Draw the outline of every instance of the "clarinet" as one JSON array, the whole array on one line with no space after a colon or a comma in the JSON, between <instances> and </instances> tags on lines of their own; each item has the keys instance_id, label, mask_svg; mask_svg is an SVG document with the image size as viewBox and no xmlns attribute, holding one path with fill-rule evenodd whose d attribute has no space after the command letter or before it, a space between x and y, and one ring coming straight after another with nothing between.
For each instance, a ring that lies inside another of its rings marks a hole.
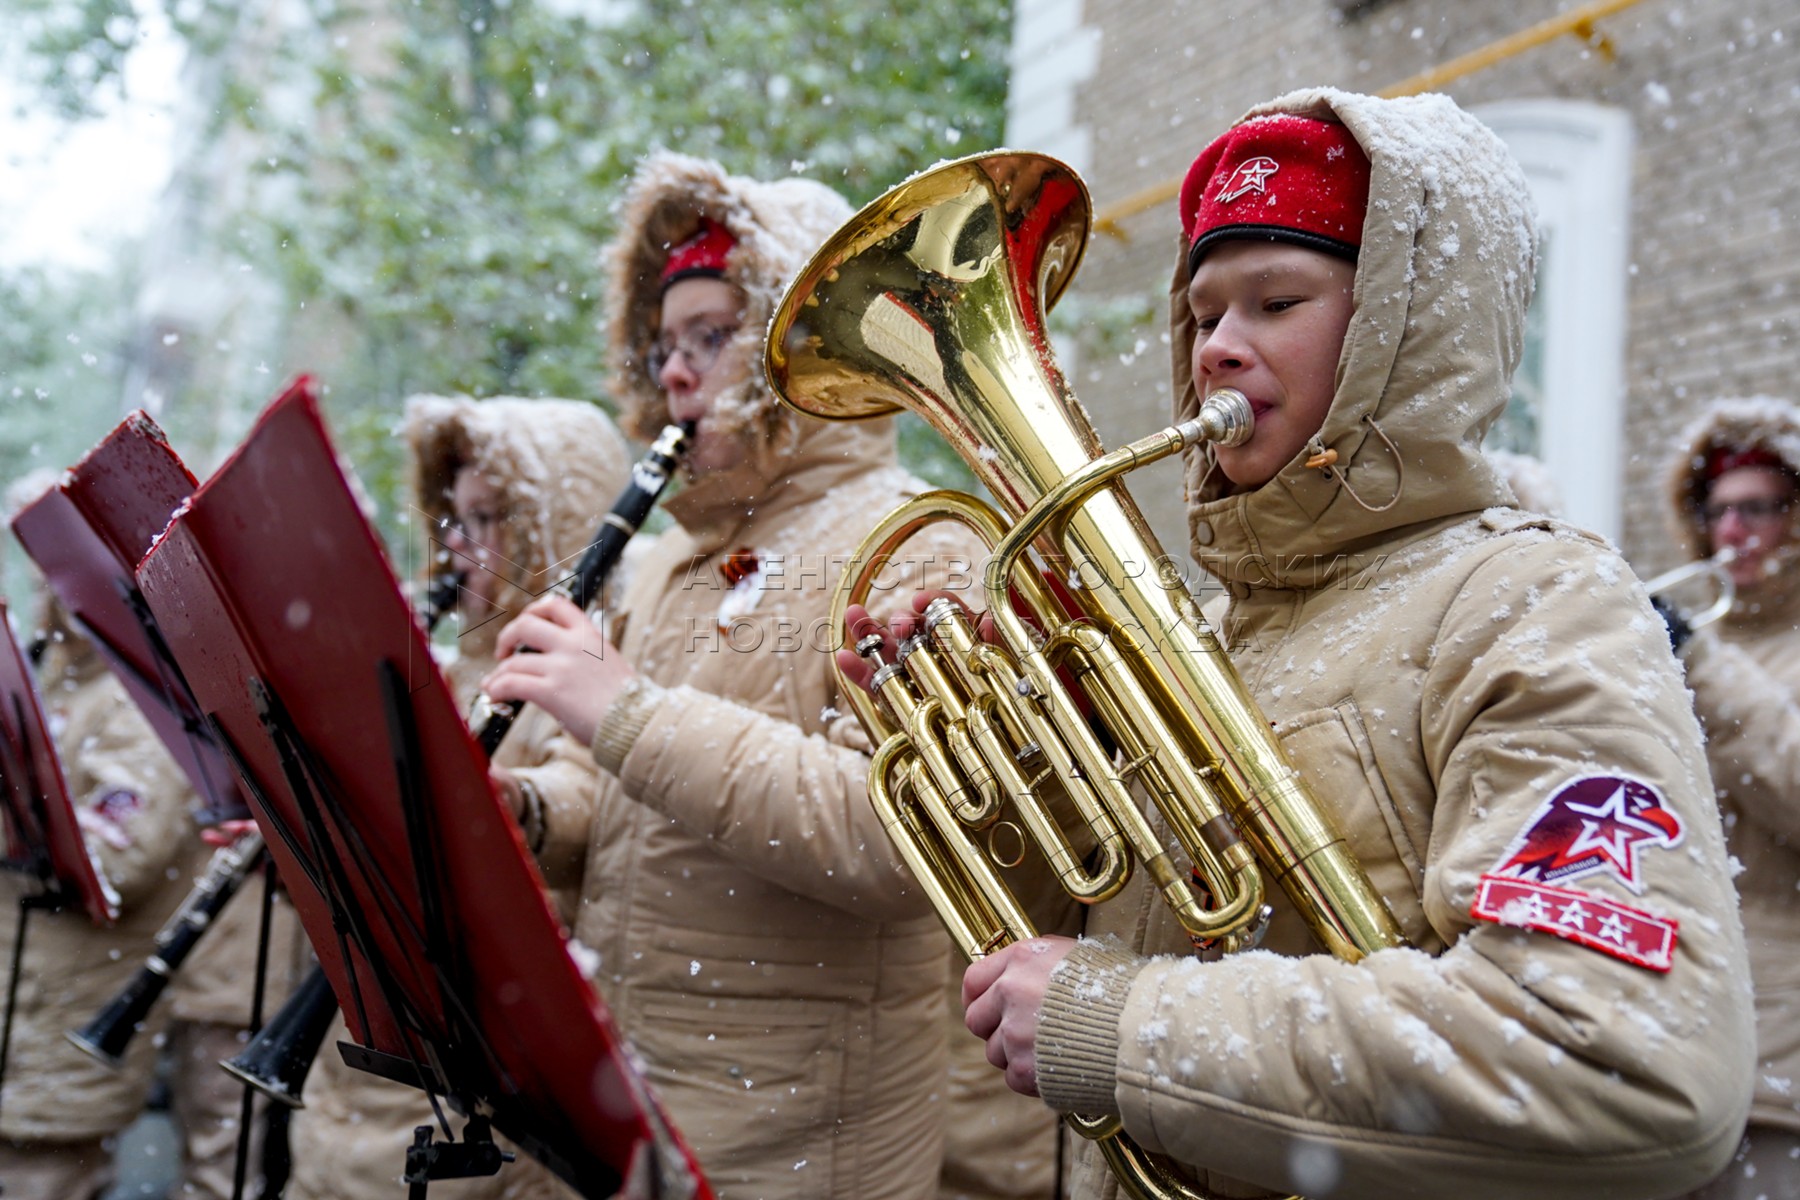
<instances>
[{"instance_id":1,"label":"clarinet","mask_svg":"<svg viewBox=\"0 0 1800 1200\"><path fill-rule=\"evenodd\" d=\"M626 547L670 481L695 429L693 423L666 425L642 460L633 465L630 482L604 519L575 573L555 590L586 611L597 597L603 583L617 564ZM481 722L476 739L490 761L524 707L523 702L495 701L483 693L475 702L472 715Z\"/></svg>"},{"instance_id":2,"label":"clarinet","mask_svg":"<svg viewBox=\"0 0 1800 1200\"><path fill-rule=\"evenodd\" d=\"M263 837L252 830L216 852L194 888L155 936L155 950L129 983L82 1029L65 1033L70 1043L115 1070L123 1065L124 1054L142 1021L212 922L251 871L263 860L265 849Z\"/></svg>"},{"instance_id":3,"label":"clarinet","mask_svg":"<svg viewBox=\"0 0 1800 1200\"><path fill-rule=\"evenodd\" d=\"M447 571L430 577L423 603L420 618L428 634L434 630L441 619L457 602L465 577L462 571Z\"/></svg>"},{"instance_id":4,"label":"clarinet","mask_svg":"<svg viewBox=\"0 0 1800 1200\"><path fill-rule=\"evenodd\" d=\"M73 1045L111 1068L121 1068L126 1050L146 1016L224 906L265 857L265 842L259 831L251 830L215 852L193 889L156 935L154 952L122 990L84 1027L64 1034ZM432 578L420 617L428 632L456 602L463 577L460 573L445 573Z\"/></svg>"}]
</instances>

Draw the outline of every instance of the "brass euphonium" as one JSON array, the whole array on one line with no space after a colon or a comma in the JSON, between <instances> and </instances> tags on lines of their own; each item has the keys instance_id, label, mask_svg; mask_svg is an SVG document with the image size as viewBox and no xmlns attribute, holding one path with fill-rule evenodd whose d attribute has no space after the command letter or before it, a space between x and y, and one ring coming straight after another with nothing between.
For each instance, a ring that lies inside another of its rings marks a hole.
<instances>
[{"instance_id":1,"label":"brass euphonium","mask_svg":"<svg viewBox=\"0 0 1800 1200\"><path fill-rule=\"evenodd\" d=\"M1092 904L1118 893L1138 863L1190 934L1233 951L1253 943L1266 919L1264 873L1275 876L1325 949L1349 961L1404 941L1398 926L1347 847L1330 811L1310 795L1119 478L1204 439L1239 445L1253 429L1248 403L1232 390L1212 394L1199 417L1107 454L1053 359L1042 315L1072 279L1088 238L1090 203L1084 182L1066 165L1042 155L995 152L940 165L873 201L827 242L798 276L772 319L764 366L783 401L814 418L853 420L912 410L948 440L1006 510L961 493L928 492L889 514L860 546L835 596L834 628L850 604L864 602L882 563L919 529L938 520L964 523L995 548L984 585L1001 644L984 643L959 605L940 601L894 663L879 663L881 638L866 638L858 651L878 660L874 697L846 684L844 694L879 747L871 765L870 800L957 942L972 959L1036 932L1030 919L996 876L993 833L1004 822L1026 829L1073 897ZM1099 1144L1127 1192L1140 1198L1205 1195L1123 1134L1117 1119L1069 1119ZM1082 855L1045 800L1059 790L1079 814L1096 849ZM1158 807L1196 873L1169 853L1132 796L1137 789ZM1071 584L1079 611L1071 613L1053 596L1035 554ZM1016 612L1009 591L1028 607L1041 633ZM1077 681L1079 700L1058 678L1059 667ZM1081 700L1106 729L1096 735Z\"/></svg>"}]
</instances>

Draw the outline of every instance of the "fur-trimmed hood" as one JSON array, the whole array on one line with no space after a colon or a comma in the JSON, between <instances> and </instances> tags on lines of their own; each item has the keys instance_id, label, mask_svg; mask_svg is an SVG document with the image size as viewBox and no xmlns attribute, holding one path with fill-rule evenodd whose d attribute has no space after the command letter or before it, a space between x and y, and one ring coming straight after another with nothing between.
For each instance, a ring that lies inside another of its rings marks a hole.
<instances>
[{"instance_id":1,"label":"fur-trimmed hood","mask_svg":"<svg viewBox=\"0 0 1800 1200\"><path fill-rule=\"evenodd\" d=\"M1533 289L1536 260L1535 210L1522 170L1495 134L1441 94L1389 100L1326 89L1300 90L1252 110L1243 120L1285 111L1345 125L1371 160L1370 194L1354 286L1355 310L1346 333L1331 408L1317 436L1266 485L1233 496L1209 449L1189 451L1186 476L1192 550L1206 568L1229 583L1317 586L1331 573L1353 568L1357 549L1386 542L1403 529L1421 536L1449 521L1512 502L1511 490L1479 446L1510 396L1510 379L1522 353L1525 315ZM1199 403L1191 368L1195 329L1186 294L1189 281L1186 246L1179 246L1170 297L1175 415L1179 421L1197 413ZM1335 450L1335 466L1308 468L1307 459Z\"/></svg>"},{"instance_id":2,"label":"fur-trimmed hood","mask_svg":"<svg viewBox=\"0 0 1800 1200\"><path fill-rule=\"evenodd\" d=\"M647 442L669 421L662 389L645 371L646 355L659 330L662 269L672 248L696 232L703 217L723 224L738 241L728 260L726 278L746 296L746 318L738 335L753 366L740 392L721 398L719 413L734 408L744 430L759 430L775 441L789 441L798 418L784 410L770 391L760 369L761 349L774 308L791 280L819 246L852 214L847 201L821 183L795 178L766 182L729 174L713 161L662 151L642 161L621 202L619 232L605 256L607 363L625 431Z\"/></svg>"},{"instance_id":3,"label":"fur-trimmed hood","mask_svg":"<svg viewBox=\"0 0 1800 1200\"><path fill-rule=\"evenodd\" d=\"M422 395L407 400L402 430L411 454L411 492L416 513L422 573L435 573L442 550L441 531L452 515L451 491L457 472L466 467L479 471L498 490L508 514L501 545L492 548L502 580L494 620L476 623L459 638L462 653L485 657L505 620L570 572L628 478L632 458L627 442L609 417L591 403L556 399L495 398L483 400Z\"/></svg>"},{"instance_id":4,"label":"fur-trimmed hood","mask_svg":"<svg viewBox=\"0 0 1800 1200\"><path fill-rule=\"evenodd\" d=\"M753 508L778 502L777 492L798 485L793 504L840 480L895 463L898 455L893 421L829 422L805 418L782 405L769 386L761 365L769 322L787 286L821 244L852 215L848 202L824 185L801 178L766 182L728 174L715 162L662 151L642 162L622 202L620 230L606 257L607 361L626 432L647 441L669 422L663 390L645 371L646 354L659 332L662 269L672 249L697 231L702 217L719 222L737 239L724 276L745 295L745 319L736 339L751 367L742 382L717 397L710 421L723 432L742 433L749 449L743 464L697 478L684 474L683 489L664 506L685 528L707 540L727 535Z\"/></svg>"},{"instance_id":5,"label":"fur-trimmed hood","mask_svg":"<svg viewBox=\"0 0 1800 1200\"><path fill-rule=\"evenodd\" d=\"M1701 509L1709 486L1705 474L1708 455L1717 448L1735 451L1762 450L1777 456L1788 471L1800 479L1800 408L1789 402L1769 396L1719 398L1707 406L1678 436L1675 452L1666 465L1664 486L1674 531L1689 559L1707 557L1711 548Z\"/></svg>"}]
</instances>

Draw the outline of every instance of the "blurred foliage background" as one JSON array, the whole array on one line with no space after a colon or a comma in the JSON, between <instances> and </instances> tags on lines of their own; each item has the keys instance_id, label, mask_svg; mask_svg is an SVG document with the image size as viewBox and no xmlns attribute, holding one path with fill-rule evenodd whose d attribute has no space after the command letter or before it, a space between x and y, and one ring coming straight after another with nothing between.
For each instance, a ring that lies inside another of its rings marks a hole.
<instances>
[{"instance_id":1,"label":"blurred foliage background","mask_svg":"<svg viewBox=\"0 0 1800 1200\"><path fill-rule=\"evenodd\" d=\"M67 121L83 121L118 96L126 57L152 15L170 24L186 48L180 137L173 179L143 247L123 246L114 269L82 273L44 268L0 272L0 470L10 482L38 467L63 468L132 408L147 407L198 475L214 468L290 376L308 369L324 382L334 434L376 501L389 538L400 533L404 460L392 431L405 396L419 392L574 397L608 405L600 364L596 255L613 231L613 204L635 161L656 146L718 158L734 173L815 177L859 204L932 162L1000 144L1011 20L1008 0L912 0L903 16L858 0L264 0L112 0L0 0L0 17L25 49L6 65ZM902 432L910 465L938 482L966 482L963 466L916 423Z\"/></svg>"}]
</instances>

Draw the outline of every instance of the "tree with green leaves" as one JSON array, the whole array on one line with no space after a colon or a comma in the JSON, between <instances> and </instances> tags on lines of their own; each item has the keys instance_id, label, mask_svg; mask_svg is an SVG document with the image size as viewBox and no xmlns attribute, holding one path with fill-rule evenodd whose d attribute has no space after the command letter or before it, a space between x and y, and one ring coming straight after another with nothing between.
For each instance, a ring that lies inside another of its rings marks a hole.
<instances>
[{"instance_id":1,"label":"tree with green leaves","mask_svg":"<svg viewBox=\"0 0 1800 1200\"><path fill-rule=\"evenodd\" d=\"M120 418L118 399L122 388L131 315L132 263L125 262L115 272L99 273L20 268L0 273L0 487L8 491L5 515L30 492L50 484ZM0 582L8 599L24 614L32 577L17 546L7 536L0 548Z\"/></svg>"},{"instance_id":2,"label":"tree with green leaves","mask_svg":"<svg viewBox=\"0 0 1800 1200\"><path fill-rule=\"evenodd\" d=\"M217 156L211 170L254 171L255 183L199 175L190 188L254 197L256 210L211 220L230 255L277 279L286 306L281 373L314 368L329 384L334 426L379 496L391 500L399 479L385 439L404 396L417 392L575 396L606 403L598 337L596 257L613 230L612 205L637 158L659 145L716 158L736 173L817 177L860 203L936 160L997 145L1002 128L1010 18L1007 0L919 0L902 19L866 0L816 0L808 5L698 0L170 0L168 17L209 69L189 76L213 81L211 142L255 149ZM0 13L17 15L38 53L36 79L69 113L91 108L99 90L113 85L141 14L130 0L0 0ZM246 408L267 401L275 382L265 376L243 385ZM934 439L915 429L905 439L915 458L935 452ZM958 475L956 460L940 453L928 473ZM194 400L169 395L171 418Z\"/></svg>"}]
</instances>

